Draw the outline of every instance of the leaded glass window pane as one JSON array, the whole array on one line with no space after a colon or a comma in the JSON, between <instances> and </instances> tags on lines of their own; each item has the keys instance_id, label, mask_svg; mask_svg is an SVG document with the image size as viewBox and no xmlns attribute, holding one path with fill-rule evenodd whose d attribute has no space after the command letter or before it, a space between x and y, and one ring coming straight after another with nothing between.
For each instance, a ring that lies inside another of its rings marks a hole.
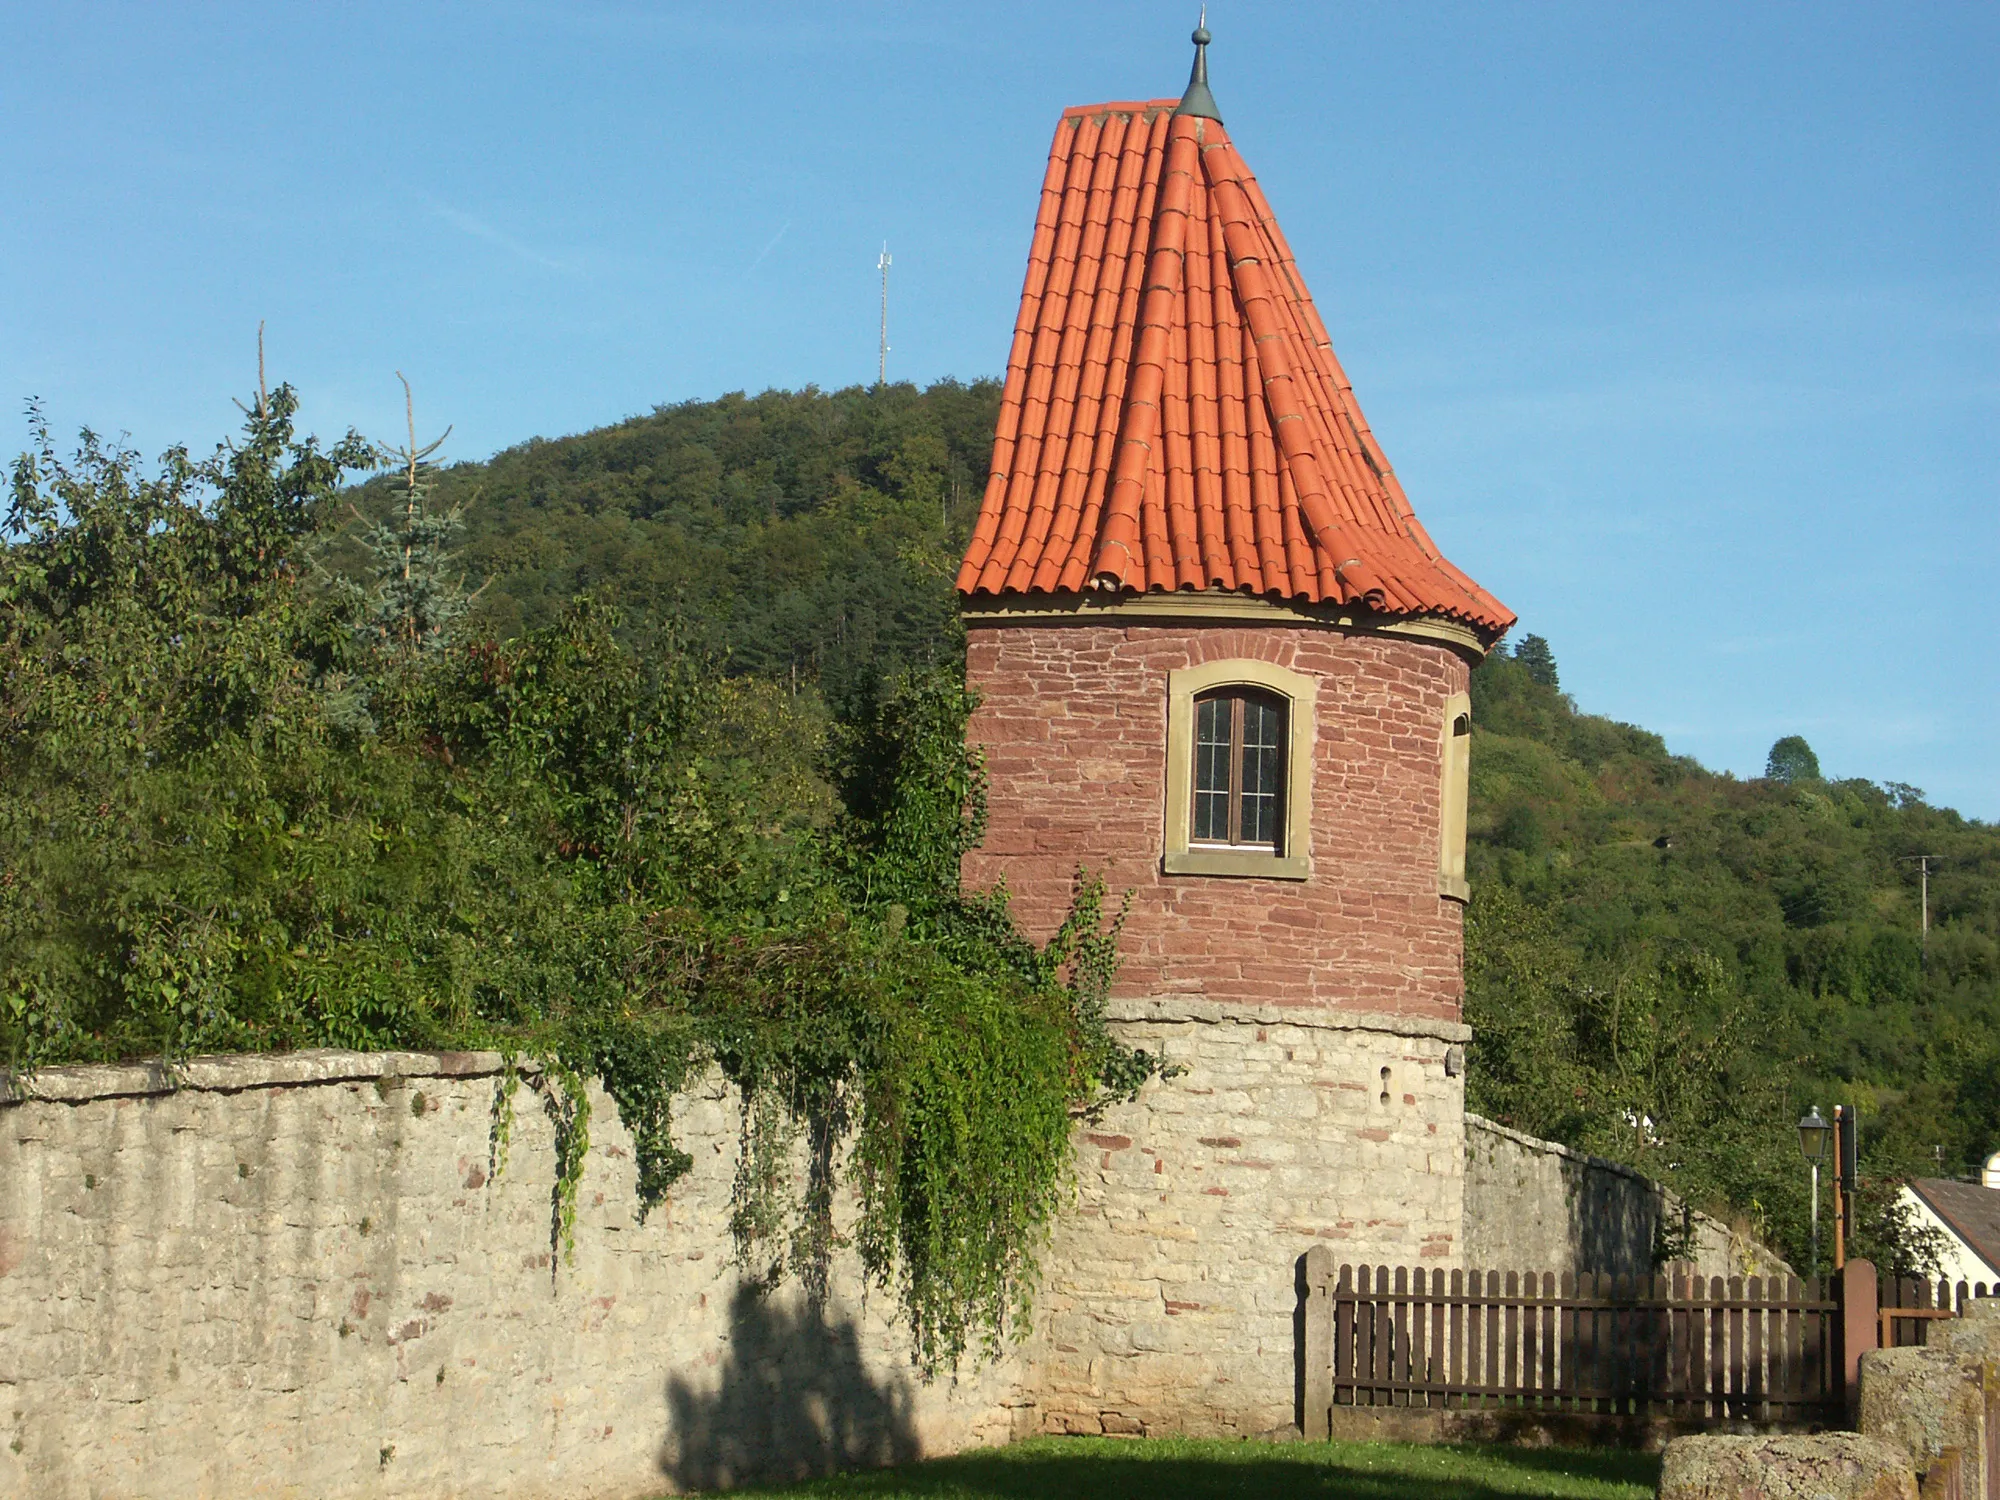
<instances>
[{"instance_id":1,"label":"leaded glass window pane","mask_svg":"<svg viewBox=\"0 0 2000 1500\"><path fill-rule=\"evenodd\" d=\"M1196 701L1191 839L1203 843L1258 847L1278 852L1285 761L1286 717L1284 701L1268 693L1242 688L1219 690Z\"/></svg>"},{"instance_id":2,"label":"leaded glass window pane","mask_svg":"<svg viewBox=\"0 0 2000 1500\"><path fill-rule=\"evenodd\" d=\"M1243 727L1241 765L1241 824L1237 841L1246 844L1276 844L1278 823L1279 769L1282 740L1282 710L1273 702L1251 698L1243 701Z\"/></svg>"},{"instance_id":3,"label":"leaded glass window pane","mask_svg":"<svg viewBox=\"0 0 2000 1500\"><path fill-rule=\"evenodd\" d=\"M1198 702L1194 765L1193 839L1207 841L1228 842L1231 794L1232 700L1222 697L1211 697Z\"/></svg>"}]
</instances>

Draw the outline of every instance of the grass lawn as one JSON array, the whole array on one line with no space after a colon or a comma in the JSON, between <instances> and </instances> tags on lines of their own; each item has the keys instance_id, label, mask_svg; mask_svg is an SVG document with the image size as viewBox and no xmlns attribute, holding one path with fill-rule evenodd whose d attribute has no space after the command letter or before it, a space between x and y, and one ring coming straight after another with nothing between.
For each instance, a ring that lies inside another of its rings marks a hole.
<instances>
[{"instance_id":1,"label":"grass lawn","mask_svg":"<svg viewBox=\"0 0 2000 1500\"><path fill-rule=\"evenodd\" d=\"M1621 1451L1355 1443L1272 1443L1170 1439L1047 1438L889 1469L850 1474L790 1487L731 1492L744 1500L862 1500L866 1497L908 1497L925 1500L1056 1500L1066 1496L1096 1500L1246 1500L1264 1496L1324 1500L1512 1500L1516 1497L1574 1497L1578 1500L1651 1500L1658 1477L1658 1456Z\"/></svg>"}]
</instances>

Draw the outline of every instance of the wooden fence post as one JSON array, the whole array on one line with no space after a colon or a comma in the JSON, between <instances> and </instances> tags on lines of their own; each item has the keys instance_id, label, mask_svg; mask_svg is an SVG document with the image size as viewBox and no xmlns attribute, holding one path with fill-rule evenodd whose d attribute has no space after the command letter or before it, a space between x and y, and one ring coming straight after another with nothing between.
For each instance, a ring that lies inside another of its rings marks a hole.
<instances>
[{"instance_id":1,"label":"wooden fence post","mask_svg":"<svg viewBox=\"0 0 2000 1500\"><path fill-rule=\"evenodd\" d=\"M1850 1419L1857 1414L1859 1401L1858 1365L1861 1354L1877 1346L1879 1332L1877 1271L1868 1260L1848 1260L1838 1271L1842 1337L1841 1355L1846 1406Z\"/></svg>"},{"instance_id":2,"label":"wooden fence post","mask_svg":"<svg viewBox=\"0 0 2000 1500\"><path fill-rule=\"evenodd\" d=\"M1303 1335L1304 1350L1302 1431L1305 1439L1329 1439L1331 1434L1330 1414L1333 1396L1334 1311L1331 1294L1335 1270L1332 1252L1325 1245L1313 1245L1305 1254L1305 1288L1306 1300Z\"/></svg>"},{"instance_id":3,"label":"wooden fence post","mask_svg":"<svg viewBox=\"0 0 2000 1500\"><path fill-rule=\"evenodd\" d=\"M1981 1433L1980 1456L1984 1470L1980 1492L1981 1500L1993 1500L2000 1495L2000 1454L1995 1454L1996 1443L2000 1443L2000 1373L1992 1360L1982 1361L1982 1382L1985 1401Z\"/></svg>"}]
</instances>

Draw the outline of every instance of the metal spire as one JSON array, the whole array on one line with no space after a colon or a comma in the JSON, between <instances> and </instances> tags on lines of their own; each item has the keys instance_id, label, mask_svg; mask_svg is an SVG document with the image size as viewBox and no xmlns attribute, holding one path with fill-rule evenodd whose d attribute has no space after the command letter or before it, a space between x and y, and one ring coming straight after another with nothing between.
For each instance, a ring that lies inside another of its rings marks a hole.
<instances>
[{"instance_id":1,"label":"metal spire","mask_svg":"<svg viewBox=\"0 0 2000 1500\"><path fill-rule=\"evenodd\" d=\"M1206 58L1206 47L1212 38L1205 25L1205 3L1202 8L1199 22L1191 38L1196 50L1188 86L1180 103L1174 112L1175 116L1187 116L1221 121L1221 116L1208 84Z\"/></svg>"},{"instance_id":2,"label":"metal spire","mask_svg":"<svg viewBox=\"0 0 2000 1500\"><path fill-rule=\"evenodd\" d=\"M890 349L887 330L889 271L892 261L885 241L877 264L881 279L880 337L878 359L878 386L886 386L886 357Z\"/></svg>"}]
</instances>

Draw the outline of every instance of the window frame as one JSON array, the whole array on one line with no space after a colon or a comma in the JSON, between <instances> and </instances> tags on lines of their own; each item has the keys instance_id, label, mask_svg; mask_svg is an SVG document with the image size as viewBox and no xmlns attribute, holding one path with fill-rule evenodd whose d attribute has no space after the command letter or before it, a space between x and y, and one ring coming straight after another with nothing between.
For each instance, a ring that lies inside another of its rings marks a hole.
<instances>
[{"instance_id":1,"label":"window frame","mask_svg":"<svg viewBox=\"0 0 2000 1500\"><path fill-rule=\"evenodd\" d=\"M1440 796L1438 886L1440 897L1462 902L1469 900L1469 885L1466 875L1467 818L1469 801L1469 770L1471 735L1471 701L1468 693L1453 693L1444 703L1440 733L1441 787Z\"/></svg>"},{"instance_id":2,"label":"window frame","mask_svg":"<svg viewBox=\"0 0 2000 1500\"><path fill-rule=\"evenodd\" d=\"M1247 758L1252 749L1274 752L1274 759L1283 755L1289 743L1289 700L1262 688L1230 683L1195 696L1195 762L1190 847L1240 849L1275 854L1282 852L1284 832L1278 821L1285 803L1284 767L1273 767L1273 786L1270 792L1252 792L1246 782ZM1267 797L1271 799L1270 839L1244 837L1246 820L1263 820L1247 806L1253 797ZM1277 740L1250 744L1251 710L1269 710L1276 722ZM1204 797L1220 796L1224 835L1220 837L1200 833ZM1206 790L1200 782L1210 745L1222 749L1223 788ZM1207 740L1206 708L1227 705L1227 722L1220 740Z\"/></svg>"},{"instance_id":3,"label":"window frame","mask_svg":"<svg viewBox=\"0 0 2000 1500\"><path fill-rule=\"evenodd\" d=\"M1317 680L1270 662L1232 658L1168 672L1167 765L1163 865L1165 874L1300 880L1311 878L1312 755L1316 739ZM1193 795L1197 698L1230 687L1268 694L1283 701L1285 726L1277 849L1193 840Z\"/></svg>"}]
</instances>

